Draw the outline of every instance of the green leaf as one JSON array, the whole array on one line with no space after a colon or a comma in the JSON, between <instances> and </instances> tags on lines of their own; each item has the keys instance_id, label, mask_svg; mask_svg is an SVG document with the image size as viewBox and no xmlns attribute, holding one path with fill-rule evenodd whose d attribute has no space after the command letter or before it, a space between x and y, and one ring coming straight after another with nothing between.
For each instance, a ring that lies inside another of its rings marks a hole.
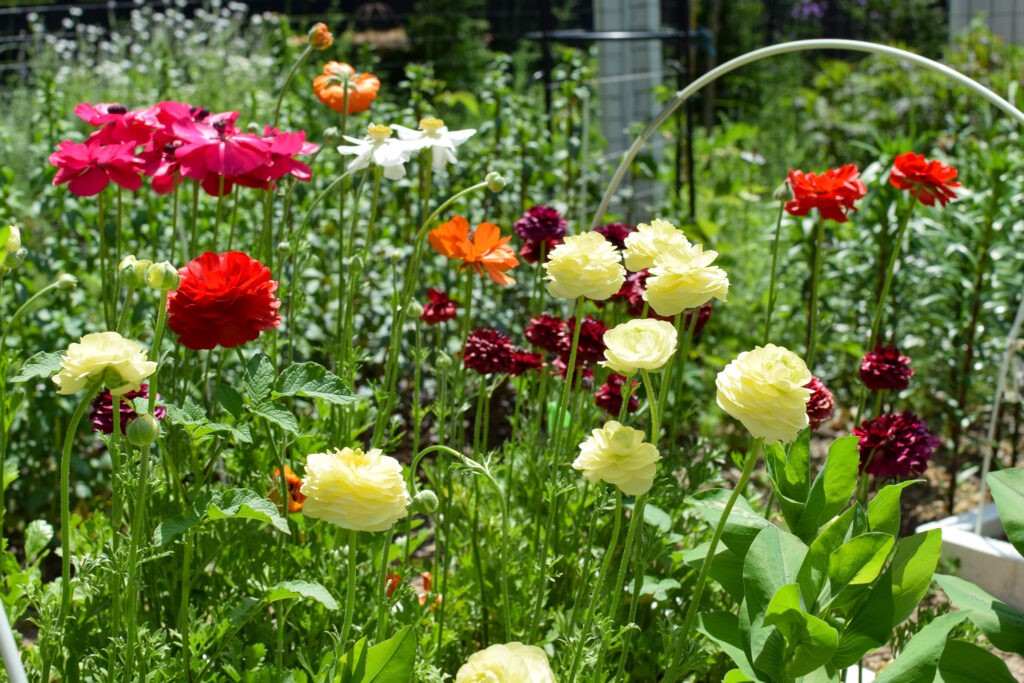
<instances>
[{"instance_id":1,"label":"green leaf","mask_svg":"<svg viewBox=\"0 0 1024 683\"><path fill-rule=\"evenodd\" d=\"M203 437L214 434L225 433L232 435L237 442L251 444L252 442L251 432L248 425L232 425L221 423L209 423L192 429L192 434L193 438L198 441Z\"/></svg>"},{"instance_id":2,"label":"green leaf","mask_svg":"<svg viewBox=\"0 0 1024 683\"><path fill-rule=\"evenodd\" d=\"M834 520L814 539L800 568L797 581L800 587L804 603L813 611L828 577L829 559L834 551L840 547L848 536L858 506L854 505Z\"/></svg>"},{"instance_id":3,"label":"green leaf","mask_svg":"<svg viewBox=\"0 0 1024 683\"><path fill-rule=\"evenodd\" d=\"M269 403L261 403L251 408L253 413L280 427L286 431L297 436L299 435L298 424L294 415L289 411L282 407Z\"/></svg>"},{"instance_id":4,"label":"green leaf","mask_svg":"<svg viewBox=\"0 0 1024 683\"><path fill-rule=\"evenodd\" d=\"M723 531L722 542L739 557L743 557L751 543L760 531L773 525L755 512L748 501L742 495L737 498ZM712 527L716 526L733 491L723 489L710 489L698 493L688 498L688 502L696 507Z\"/></svg>"},{"instance_id":5,"label":"green leaf","mask_svg":"<svg viewBox=\"0 0 1024 683\"><path fill-rule=\"evenodd\" d=\"M640 592L640 596L652 596L654 600L661 601L667 600L668 596L668 592L679 588L681 584L677 580L670 578L662 578L646 575L644 575L643 582ZM626 589L631 591L631 586Z\"/></svg>"},{"instance_id":6,"label":"green leaf","mask_svg":"<svg viewBox=\"0 0 1024 683\"><path fill-rule=\"evenodd\" d=\"M270 524L285 534L290 534L287 521L280 513L276 504L255 492L244 488L236 488L201 496L192 509L199 516L214 520L234 518L252 519Z\"/></svg>"},{"instance_id":7,"label":"green leaf","mask_svg":"<svg viewBox=\"0 0 1024 683\"><path fill-rule=\"evenodd\" d=\"M722 586L727 593L739 601L743 595L743 560L723 545L719 544L712 560L708 575ZM710 542L705 542L695 548L683 553L683 561L695 569L699 570L710 546Z\"/></svg>"},{"instance_id":8,"label":"green leaf","mask_svg":"<svg viewBox=\"0 0 1024 683\"><path fill-rule=\"evenodd\" d=\"M869 533L850 539L834 551L829 558L827 596L823 596L823 603L837 598L848 586L858 586L871 583L879 576L895 543L895 538L887 534Z\"/></svg>"},{"instance_id":9,"label":"green leaf","mask_svg":"<svg viewBox=\"0 0 1024 683\"><path fill-rule=\"evenodd\" d=\"M875 679L876 683L918 683L929 682L933 680L945 647L949 632L967 617L962 611L939 616L914 635L894 662L890 665Z\"/></svg>"},{"instance_id":10,"label":"green leaf","mask_svg":"<svg viewBox=\"0 0 1024 683\"><path fill-rule=\"evenodd\" d=\"M27 527L25 535L25 558L30 561L37 556L47 547L54 535L54 529L46 520L33 520Z\"/></svg>"},{"instance_id":11,"label":"green leaf","mask_svg":"<svg viewBox=\"0 0 1024 683\"><path fill-rule=\"evenodd\" d=\"M301 598L309 598L314 600L330 611L338 610L338 604L325 587L318 583L298 580L282 582L269 588L265 598L266 602L272 602L284 599Z\"/></svg>"},{"instance_id":12,"label":"green leaf","mask_svg":"<svg viewBox=\"0 0 1024 683\"><path fill-rule=\"evenodd\" d=\"M895 536L899 533L901 515L900 506L900 500L902 491L905 487L924 481L920 479L915 479L883 487L868 504L868 518L871 531L886 533Z\"/></svg>"},{"instance_id":13,"label":"green leaf","mask_svg":"<svg viewBox=\"0 0 1024 683\"><path fill-rule=\"evenodd\" d=\"M195 401L189 395L181 407L169 403L165 404L166 414L166 419L172 424L178 424L187 427L203 425L207 423L207 417L204 409Z\"/></svg>"},{"instance_id":14,"label":"green leaf","mask_svg":"<svg viewBox=\"0 0 1024 683\"><path fill-rule=\"evenodd\" d=\"M792 531L807 542L815 537L820 526L826 523L846 507L856 486L859 463L859 455L857 449L858 436L838 438L831 445L825 465L815 478L810 490L805 508L797 525Z\"/></svg>"},{"instance_id":15,"label":"green leaf","mask_svg":"<svg viewBox=\"0 0 1024 683\"><path fill-rule=\"evenodd\" d=\"M808 614L801 608L799 587L795 583L782 586L773 597L765 614L764 625L777 627L787 642L785 671L787 676L794 677L804 676L824 665L832 658L838 644L838 632L823 620Z\"/></svg>"},{"instance_id":16,"label":"green leaf","mask_svg":"<svg viewBox=\"0 0 1024 683\"><path fill-rule=\"evenodd\" d=\"M865 653L883 646L892 635L893 612L892 585L890 573L888 569L864 597L857 601L840 635L840 641L831 664L839 670L855 664Z\"/></svg>"},{"instance_id":17,"label":"green leaf","mask_svg":"<svg viewBox=\"0 0 1024 683\"><path fill-rule=\"evenodd\" d=\"M750 678L739 669L733 669L726 673L721 683L752 683L753 679Z\"/></svg>"},{"instance_id":18,"label":"green leaf","mask_svg":"<svg viewBox=\"0 0 1024 683\"><path fill-rule=\"evenodd\" d=\"M942 683L976 683L981 680L987 683L1016 683L1005 662L997 656L971 643L957 640L948 640L945 645L939 664L939 672Z\"/></svg>"},{"instance_id":19,"label":"green leaf","mask_svg":"<svg viewBox=\"0 0 1024 683\"><path fill-rule=\"evenodd\" d=\"M274 382L274 369L271 360L265 355L257 353L248 360L246 371L243 377L243 388L249 399L255 403L269 398Z\"/></svg>"},{"instance_id":20,"label":"green leaf","mask_svg":"<svg viewBox=\"0 0 1024 683\"><path fill-rule=\"evenodd\" d=\"M809 470L808 431L802 433L791 447L788 456L780 443L765 448L765 457L766 467L775 490L775 495L787 525L791 528L795 527L803 511L809 491Z\"/></svg>"},{"instance_id":21,"label":"green leaf","mask_svg":"<svg viewBox=\"0 0 1024 683\"><path fill-rule=\"evenodd\" d=\"M338 683L363 683L366 679L366 665L368 654L368 650L366 646L366 636L356 642L351 649L344 654L337 664L340 671L340 677L337 679Z\"/></svg>"},{"instance_id":22,"label":"green leaf","mask_svg":"<svg viewBox=\"0 0 1024 683\"><path fill-rule=\"evenodd\" d=\"M416 650L416 640L412 627L406 626L389 639L369 648L364 677L364 683L389 683L401 681L411 681L414 673Z\"/></svg>"},{"instance_id":23,"label":"green leaf","mask_svg":"<svg viewBox=\"0 0 1024 683\"><path fill-rule=\"evenodd\" d=\"M285 369L277 379L273 392L274 396L299 396L311 398L318 398L335 405L349 405L358 399L345 392L341 379L319 364L307 362L292 365Z\"/></svg>"},{"instance_id":24,"label":"green leaf","mask_svg":"<svg viewBox=\"0 0 1024 683\"><path fill-rule=\"evenodd\" d=\"M237 420L241 418L243 413L244 400L241 394L231 386L221 383L216 386L214 396L217 401L231 416Z\"/></svg>"},{"instance_id":25,"label":"green leaf","mask_svg":"<svg viewBox=\"0 0 1024 683\"><path fill-rule=\"evenodd\" d=\"M648 524L653 526L663 533L667 534L672 530L672 521L670 516L663 510L654 505L648 503L644 506L643 515L643 521Z\"/></svg>"},{"instance_id":26,"label":"green leaf","mask_svg":"<svg viewBox=\"0 0 1024 683\"><path fill-rule=\"evenodd\" d=\"M697 630L716 643L750 681L762 681L747 655L740 633L738 618L735 614L724 612L705 612L696 614L695 626Z\"/></svg>"},{"instance_id":27,"label":"green leaf","mask_svg":"<svg viewBox=\"0 0 1024 683\"><path fill-rule=\"evenodd\" d=\"M974 584L955 576L936 574L934 578L955 605L962 610L995 647L1005 651L1024 655L1024 612L1017 609L999 600Z\"/></svg>"},{"instance_id":28,"label":"green leaf","mask_svg":"<svg viewBox=\"0 0 1024 683\"><path fill-rule=\"evenodd\" d=\"M912 614L924 596L930 584L939 559L941 548L941 529L934 529L899 540L889 569L892 579L893 605L894 609L893 626L900 623Z\"/></svg>"},{"instance_id":29,"label":"green leaf","mask_svg":"<svg viewBox=\"0 0 1024 683\"><path fill-rule=\"evenodd\" d=\"M173 517L163 521L157 527L154 532L154 543L158 546L165 545L179 535L200 524L200 516L191 511L185 514Z\"/></svg>"},{"instance_id":30,"label":"green leaf","mask_svg":"<svg viewBox=\"0 0 1024 683\"><path fill-rule=\"evenodd\" d=\"M988 483L994 500L997 506L1002 524L1008 539L1018 552L1024 555L1024 469L1007 469L989 474Z\"/></svg>"},{"instance_id":31,"label":"green leaf","mask_svg":"<svg viewBox=\"0 0 1024 683\"><path fill-rule=\"evenodd\" d=\"M44 378L49 377L60 370L62 359L61 353L55 352L41 352L35 354L24 362L17 375L10 379L13 382L23 382L38 378Z\"/></svg>"}]
</instances>

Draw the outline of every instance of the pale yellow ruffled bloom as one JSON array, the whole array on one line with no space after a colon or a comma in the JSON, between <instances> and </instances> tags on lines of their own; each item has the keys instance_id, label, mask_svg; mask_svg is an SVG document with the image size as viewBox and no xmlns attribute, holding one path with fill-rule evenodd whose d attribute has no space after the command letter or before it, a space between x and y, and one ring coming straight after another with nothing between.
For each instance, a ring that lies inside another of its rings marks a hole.
<instances>
[{"instance_id":1,"label":"pale yellow ruffled bloom","mask_svg":"<svg viewBox=\"0 0 1024 683\"><path fill-rule=\"evenodd\" d=\"M548 261L542 265L547 273L545 277L549 294L558 298L575 299L583 295L594 300L605 300L617 293L626 279L619 251L598 232L588 232L578 235L569 236L551 251Z\"/></svg>"},{"instance_id":2,"label":"pale yellow ruffled bloom","mask_svg":"<svg viewBox=\"0 0 1024 683\"><path fill-rule=\"evenodd\" d=\"M306 497L302 510L305 515L332 523L347 529L375 532L388 530L396 521L405 517L410 500L406 487L401 464L393 457L382 455L381 449L373 449L368 452L348 447L327 452L311 454L307 458L303 482L300 490Z\"/></svg>"},{"instance_id":3,"label":"pale yellow ruffled bloom","mask_svg":"<svg viewBox=\"0 0 1024 683\"><path fill-rule=\"evenodd\" d=\"M455 683L555 683L555 678L551 670L546 653L538 647L525 645L519 641L493 645L470 656L456 674Z\"/></svg>"},{"instance_id":4,"label":"pale yellow ruffled bloom","mask_svg":"<svg viewBox=\"0 0 1024 683\"><path fill-rule=\"evenodd\" d=\"M728 275L720 267L711 265L718 255L715 251L703 251L702 245L697 244L685 249L671 249L657 257L646 281L643 297L660 316L674 316L686 310L701 307L713 298L726 302L729 288Z\"/></svg>"},{"instance_id":5,"label":"pale yellow ruffled bloom","mask_svg":"<svg viewBox=\"0 0 1024 683\"><path fill-rule=\"evenodd\" d=\"M806 404L812 392L804 386L811 381L812 375L801 358L787 349L771 344L740 354L719 373L716 380L718 405L729 414L740 421L754 438L763 438L767 444L794 441L799 433L808 426L809 422L806 412Z\"/></svg>"},{"instance_id":6,"label":"pale yellow ruffled bloom","mask_svg":"<svg viewBox=\"0 0 1024 683\"><path fill-rule=\"evenodd\" d=\"M89 382L100 379L114 397L132 391L138 391L142 382L156 370L157 363L146 360L147 353L137 342L126 339L116 332L91 333L82 337L79 342L70 344L62 359L60 371L51 378L59 388L57 393L67 395L75 393L84 388Z\"/></svg>"},{"instance_id":7,"label":"pale yellow ruffled bloom","mask_svg":"<svg viewBox=\"0 0 1024 683\"><path fill-rule=\"evenodd\" d=\"M675 352L677 345L677 333L673 325L665 321L650 319L634 319L605 331L603 338L605 345L605 360L601 364L614 372L630 377L639 370L657 371L662 369Z\"/></svg>"},{"instance_id":8,"label":"pale yellow ruffled bloom","mask_svg":"<svg viewBox=\"0 0 1024 683\"><path fill-rule=\"evenodd\" d=\"M657 256L671 250L687 250L691 245L684 233L671 223L659 218L654 220L649 224L639 224L636 230L628 235L624 240L625 248L625 266L629 271L636 272L653 266Z\"/></svg>"},{"instance_id":9,"label":"pale yellow ruffled bloom","mask_svg":"<svg viewBox=\"0 0 1024 683\"><path fill-rule=\"evenodd\" d=\"M607 421L603 428L593 430L591 436L580 445L580 454L573 463L574 468L583 472L584 476L592 483L602 480L619 488L624 494L634 496L644 493L651 488L656 471L656 462L661 459L658 449L652 444L644 441L644 432L623 425L616 421Z\"/></svg>"}]
</instances>

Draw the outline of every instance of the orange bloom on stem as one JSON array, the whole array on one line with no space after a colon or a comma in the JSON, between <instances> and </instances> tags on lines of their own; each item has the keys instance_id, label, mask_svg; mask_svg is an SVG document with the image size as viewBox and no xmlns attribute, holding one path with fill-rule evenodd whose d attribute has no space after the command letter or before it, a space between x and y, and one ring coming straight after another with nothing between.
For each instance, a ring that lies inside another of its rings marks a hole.
<instances>
[{"instance_id":1,"label":"orange bloom on stem","mask_svg":"<svg viewBox=\"0 0 1024 683\"><path fill-rule=\"evenodd\" d=\"M486 274L495 282L502 285L514 284L515 280L504 273L520 264L513 249L506 244L512 236L501 237L499 227L487 222L479 224L471 235L468 222L462 215L454 218L428 233L428 239L433 249L448 258L461 260L465 263L461 268L471 267L479 274Z\"/></svg>"},{"instance_id":2,"label":"orange bloom on stem","mask_svg":"<svg viewBox=\"0 0 1024 683\"><path fill-rule=\"evenodd\" d=\"M319 50L324 50L331 46L333 42L333 38L327 26L322 22L318 22L311 27L308 34L309 41L313 48Z\"/></svg>"},{"instance_id":3,"label":"orange bloom on stem","mask_svg":"<svg viewBox=\"0 0 1024 683\"><path fill-rule=\"evenodd\" d=\"M306 496L301 491L302 481L289 466L285 466L285 478L288 489L288 513L301 512ZM279 504L279 492L275 489L271 491L270 497L274 502ZM280 472L280 468L274 468L274 481L275 485L279 482Z\"/></svg>"},{"instance_id":4,"label":"orange bloom on stem","mask_svg":"<svg viewBox=\"0 0 1024 683\"><path fill-rule=\"evenodd\" d=\"M374 75L367 73L357 74L353 67L345 63L331 61L323 66L324 74L314 78L313 83L314 92L319 100L335 111L342 112L345 108L345 93L348 89L347 114L359 113L367 110L376 98L381 83Z\"/></svg>"}]
</instances>

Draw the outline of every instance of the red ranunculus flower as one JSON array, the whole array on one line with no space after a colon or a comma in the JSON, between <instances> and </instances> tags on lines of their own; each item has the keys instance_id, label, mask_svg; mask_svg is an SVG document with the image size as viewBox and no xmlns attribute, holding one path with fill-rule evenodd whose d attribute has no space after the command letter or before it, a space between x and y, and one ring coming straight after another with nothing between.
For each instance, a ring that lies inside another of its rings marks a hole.
<instances>
[{"instance_id":1,"label":"red ranunculus flower","mask_svg":"<svg viewBox=\"0 0 1024 683\"><path fill-rule=\"evenodd\" d=\"M536 263L540 261L542 256L546 259L557 245L562 243L562 238L550 238L537 241L526 241L518 253L525 263Z\"/></svg>"},{"instance_id":2,"label":"red ranunculus flower","mask_svg":"<svg viewBox=\"0 0 1024 683\"><path fill-rule=\"evenodd\" d=\"M515 222L513 227L516 234L527 242L540 242L546 240L556 239L560 241L567 233L567 220L563 218L557 210L551 207L540 205L536 205L527 210L521 218Z\"/></svg>"},{"instance_id":3,"label":"red ranunculus flower","mask_svg":"<svg viewBox=\"0 0 1024 683\"><path fill-rule=\"evenodd\" d=\"M832 417L834 408L834 396L824 385L818 377L812 375L812 380L804 386L812 392L806 406L806 410L810 423L810 429L816 429L824 422Z\"/></svg>"},{"instance_id":4,"label":"red ranunculus flower","mask_svg":"<svg viewBox=\"0 0 1024 683\"><path fill-rule=\"evenodd\" d=\"M452 300L447 293L431 287L427 292L427 297L431 302L423 306L423 311L420 317L424 323L430 326L456 318L456 310L459 305L456 301Z\"/></svg>"},{"instance_id":5,"label":"red ranunculus flower","mask_svg":"<svg viewBox=\"0 0 1024 683\"><path fill-rule=\"evenodd\" d=\"M961 183L952 181L959 175L956 169L937 160L927 161L924 156L910 152L897 155L890 173L890 184L901 190L907 190L924 205L933 206L937 199L943 207L958 196L949 188L960 187Z\"/></svg>"},{"instance_id":6,"label":"red ranunculus flower","mask_svg":"<svg viewBox=\"0 0 1024 683\"><path fill-rule=\"evenodd\" d=\"M544 313L538 317L531 317L530 324L525 331L525 337L534 346L553 353L558 353L563 331L569 325L564 321L548 313ZM567 345L572 342L568 340Z\"/></svg>"},{"instance_id":7,"label":"red ranunculus flower","mask_svg":"<svg viewBox=\"0 0 1024 683\"><path fill-rule=\"evenodd\" d=\"M866 353L862 360L859 372L859 377L866 387L874 391L883 390L905 390L909 385L909 381L914 372L909 366L911 359L901 354L897 346L876 346L873 352Z\"/></svg>"},{"instance_id":8,"label":"red ranunculus flower","mask_svg":"<svg viewBox=\"0 0 1024 683\"><path fill-rule=\"evenodd\" d=\"M607 382L598 389L595 395L595 405L604 409L613 417L618 417L622 404L622 387L626 379L623 375L612 373L608 377ZM636 392L631 392L627 409L628 413L636 412L639 408L640 402Z\"/></svg>"},{"instance_id":9,"label":"red ranunculus flower","mask_svg":"<svg viewBox=\"0 0 1024 683\"><path fill-rule=\"evenodd\" d=\"M584 362L583 363L577 362L577 368L574 372L573 377L573 387L579 387L584 384L591 386L593 381L594 371L593 367L590 363ZM552 375L557 374L565 381L567 377L568 363L560 358L556 358L549 364L553 369Z\"/></svg>"},{"instance_id":10,"label":"red ranunculus flower","mask_svg":"<svg viewBox=\"0 0 1024 683\"><path fill-rule=\"evenodd\" d=\"M508 372L512 376L519 376L529 370L538 369L543 366L543 357L541 354L519 349L514 350L512 365Z\"/></svg>"},{"instance_id":11,"label":"red ranunculus flower","mask_svg":"<svg viewBox=\"0 0 1024 683\"><path fill-rule=\"evenodd\" d=\"M113 423L113 401L109 390L105 389L93 399L91 404L92 408L89 417L92 424L92 430L106 434L112 434L114 430ZM132 400L139 397L148 399L148 384L141 384L139 391L129 391L120 397L120 410L119 415L122 435L124 434L128 424L137 417ZM164 418L167 409L162 405L156 405L152 415L159 420ZM158 393L157 398L161 398Z\"/></svg>"},{"instance_id":12,"label":"red ranunculus flower","mask_svg":"<svg viewBox=\"0 0 1024 683\"><path fill-rule=\"evenodd\" d=\"M584 317L581 327L577 348L576 361L577 365L585 362L594 363L604 360L605 345L603 339L604 334L609 328L601 321L588 315ZM565 328L561 329L561 336L557 345L556 351L563 362L568 364L576 322L575 318L570 318Z\"/></svg>"},{"instance_id":13,"label":"red ranunculus flower","mask_svg":"<svg viewBox=\"0 0 1024 683\"><path fill-rule=\"evenodd\" d=\"M593 229L602 235L617 248L621 250L625 248L624 240L630 234L636 231L635 226L614 222Z\"/></svg>"},{"instance_id":14,"label":"red ranunculus flower","mask_svg":"<svg viewBox=\"0 0 1024 683\"><path fill-rule=\"evenodd\" d=\"M822 218L834 220L841 223L847 222L847 213L851 210L856 210L853 203L866 195L866 186L859 178L858 168L853 164L848 164L838 169L831 169L819 175L811 173L806 174L799 170L790 170L787 180L795 198L785 204L785 210L795 216L805 216L813 209L818 209Z\"/></svg>"},{"instance_id":15,"label":"red ranunculus flower","mask_svg":"<svg viewBox=\"0 0 1024 683\"><path fill-rule=\"evenodd\" d=\"M282 303L274 295L279 283L272 280L269 268L242 252L235 251L220 254L206 252L178 271L181 278L179 290L169 292L167 305L169 328L179 336L178 342L194 350L211 349L217 346L232 348L256 339L261 332L277 327L282 320L277 311Z\"/></svg>"},{"instance_id":16,"label":"red ranunculus flower","mask_svg":"<svg viewBox=\"0 0 1024 683\"><path fill-rule=\"evenodd\" d=\"M468 335L463 352L463 360L466 366L482 375L494 373L510 372L513 368L515 350L509 337L497 330L491 329L478 329Z\"/></svg>"},{"instance_id":17,"label":"red ranunculus flower","mask_svg":"<svg viewBox=\"0 0 1024 683\"><path fill-rule=\"evenodd\" d=\"M902 477L923 472L934 450L941 444L940 440L929 432L926 424L913 413L908 412L884 414L855 428L852 433L859 437L858 447L860 458L860 470L879 476Z\"/></svg>"}]
</instances>

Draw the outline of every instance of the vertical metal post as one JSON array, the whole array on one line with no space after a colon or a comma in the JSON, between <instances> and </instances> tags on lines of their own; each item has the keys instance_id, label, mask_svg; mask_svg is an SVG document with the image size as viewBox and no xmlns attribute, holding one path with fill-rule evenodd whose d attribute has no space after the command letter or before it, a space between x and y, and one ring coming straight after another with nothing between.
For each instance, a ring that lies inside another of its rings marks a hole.
<instances>
[{"instance_id":1,"label":"vertical metal post","mask_svg":"<svg viewBox=\"0 0 1024 683\"><path fill-rule=\"evenodd\" d=\"M554 19L550 2L546 0L539 0L538 4L541 11L541 27L542 35L541 39L542 57L542 80L544 91L545 112L548 119L549 132L553 132L551 115L552 101L551 87L553 64L550 41L548 36L550 32L554 30Z\"/></svg>"}]
</instances>

